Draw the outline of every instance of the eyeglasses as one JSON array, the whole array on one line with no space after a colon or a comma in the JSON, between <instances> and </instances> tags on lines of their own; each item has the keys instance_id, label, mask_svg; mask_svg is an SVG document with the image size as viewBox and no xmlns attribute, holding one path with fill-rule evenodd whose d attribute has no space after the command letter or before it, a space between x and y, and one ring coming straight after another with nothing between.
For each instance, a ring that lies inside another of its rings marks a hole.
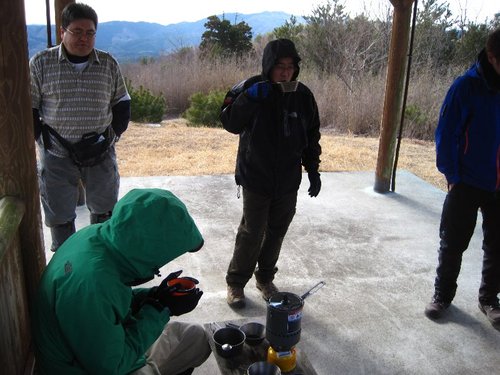
<instances>
[{"instance_id":1,"label":"eyeglasses","mask_svg":"<svg viewBox=\"0 0 500 375\"><path fill-rule=\"evenodd\" d=\"M274 68L283 71L295 71L296 68L295 65L291 64L285 64L279 63L275 65Z\"/></svg>"},{"instance_id":2,"label":"eyeglasses","mask_svg":"<svg viewBox=\"0 0 500 375\"><path fill-rule=\"evenodd\" d=\"M73 36L77 38L81 38L84 36L88 39L92 39L96 37L96 31L90 30L86 31L79 29L77 29L73 31L67 28L63 28L64 30L68 32Z\"/></svg>"}]
</instances>

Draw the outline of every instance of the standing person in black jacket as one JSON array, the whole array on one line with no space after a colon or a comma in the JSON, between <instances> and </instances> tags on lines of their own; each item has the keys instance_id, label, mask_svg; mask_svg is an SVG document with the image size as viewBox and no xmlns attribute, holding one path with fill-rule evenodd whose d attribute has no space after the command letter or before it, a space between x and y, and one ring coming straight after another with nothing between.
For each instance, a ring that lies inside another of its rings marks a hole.
<instances>
[{"instance_id":1,"label":"standing person in black jacket","mask_svg":"<svg viewBox=\"0 0 500 375\"><path fill-rule=\"evenodd\" d=\"M309 195L316 198L321 188L319 169L321 149L320 144L320 121L316 102L312 93L304 84L295 81L299 73L300 58L292 41L285 39L277 39L268 43L264 50L262 62L262 74L254 76L234 86L227 94L222 109L221 120L225 129L234 134L239 134L239 146L236 164L236 184L243 187L243 214L236 238L234 252L227 271L227 302L231 307L240 308L245 306L244 288L254 272L257 286L266 301L278 290L273 282L282 242L296 211L297 192L302 178L302 166L304 166L310 182Z\"/></svg>"}]
</instances>

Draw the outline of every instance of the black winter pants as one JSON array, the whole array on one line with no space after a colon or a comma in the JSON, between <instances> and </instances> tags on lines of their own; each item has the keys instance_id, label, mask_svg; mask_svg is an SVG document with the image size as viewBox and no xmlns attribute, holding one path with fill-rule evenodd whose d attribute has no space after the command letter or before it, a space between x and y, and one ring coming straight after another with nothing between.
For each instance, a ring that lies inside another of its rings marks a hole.
<instances>
[{"instance_id":1,"label":"black winter pants","mask_svg":"<svg viewBox=\"0 0 500 375\"><path fill-rule=\"evenodd\" d=\"M439 258L435 283L435 293L443 302L451 302L455 296L457 285L457 279L460 271L463 252L467 249L475 228L479 208L483 217L483 257L482 278L479 293L479 301L484 304L490 304L499 301L497 296L500 291L500 193L488 192L459 182L448 192L443 207L440 228L440 239Z\"/></svg>"},{"instance_id":2,"label":"black winter pants","mask_svg":"<svg viewBox=\"0 0 500 375\"><path fill-rule=\"evenodd\" d=\"M279 256L283 240L296 211L297 192L274 198L266 197L243 189L243 214L236 237L234 252L227 271L226 279L227 285L244 287L255 271L256 280L261 283L266 283L272 281L277 270L276 266Z\"/></svg>"}]
</instances>

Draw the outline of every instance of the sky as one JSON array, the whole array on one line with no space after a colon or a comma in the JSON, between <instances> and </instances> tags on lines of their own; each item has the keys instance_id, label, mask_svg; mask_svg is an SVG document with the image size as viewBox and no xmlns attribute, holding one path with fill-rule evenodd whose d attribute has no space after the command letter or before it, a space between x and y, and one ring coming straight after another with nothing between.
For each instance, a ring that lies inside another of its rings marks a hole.
<instances>
[{"instance_id":1,"label":"sky","mask_svg":"<svg viewBox=\"0 0 500 375\"><path fill-rule=\"evenodd\" d=\"M199 20L215 14L230 13L251 14L266 11L282 11L297 16L309 15L317 6L326 4L327 0L174 0L84 0L83 2L93 7L98 14L99 22L118 21L141 21L158 23L164 25L186 21L190 22ZM465 9L467 19L480 23L493 18L493 14L500 12L500 0L449 0L450 8L455 16L462 15ZM351 16L364 12L375 16L384 14L384 9L392 6L389 0L340 0ZM26 24L46 24L45 0L25 0ZM55 24L53 9L51 15L51 23ZM55 0L49 0L52 7Z\"/></svg>"}]
</instances>

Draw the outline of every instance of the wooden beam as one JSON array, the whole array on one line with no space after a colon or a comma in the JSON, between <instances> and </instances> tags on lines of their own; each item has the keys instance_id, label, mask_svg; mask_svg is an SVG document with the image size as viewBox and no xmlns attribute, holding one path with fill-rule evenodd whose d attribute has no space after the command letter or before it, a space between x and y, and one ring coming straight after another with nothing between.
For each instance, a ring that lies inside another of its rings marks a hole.
<instances>
[{"instance_id":1,"label":"wooden beam","mask_svg":"<svg viewBox=\"0 0 500 375\"><path fill-rule=\"evenodd\" d=\"M75 3L75 0L54 0L55 20L55 24L56 44L60 44L61 42L61 34L60 30L61 26L61 15L62 11L65 7L67 5L71 3Z\"/></svg>"},{"instance_id":2,"label":"wooden beam","mask_svg":"<svg viewBox=\"0 0 500 375\"><path fill-rule=\"evenodd\" d=\"M405 77L408 55L410 27L413 0L390 0L394 7L393 20L386 86L380 137L374 189L377 192L384 193L389 191L394 162L398 128L400 123L403 100Z\"/></svg>"},{"instance_id":3,"label":"wooden beam","mask_svg":"<svg viewBox=\"0 0 500 375\"><path fill-rule=\"evenodd\" d=\"M13 197L5 197L0 199L0 366L3 374L22 374L27 361L31 358L31 342L30 323L27 304L25 280L19 241L19 226L24 214L25 206L21 200Z\"/></svg>"},{"instance_id":4,"label":"wooden beam","mask_svg":"<svg viewBox=\"0 0 500 375\"><path fill-rule=\"evenodd\" d=\"M7 196L17 197L24 203L26 210L19 228L19 234L23 265L26 282L28 301L32 302L41 273L45 266L45 257L37 176L36 155L32 118L27 41L24 0L3 0L0 15L0 163L0 198Z\"/></svg>"}]
</instances>

